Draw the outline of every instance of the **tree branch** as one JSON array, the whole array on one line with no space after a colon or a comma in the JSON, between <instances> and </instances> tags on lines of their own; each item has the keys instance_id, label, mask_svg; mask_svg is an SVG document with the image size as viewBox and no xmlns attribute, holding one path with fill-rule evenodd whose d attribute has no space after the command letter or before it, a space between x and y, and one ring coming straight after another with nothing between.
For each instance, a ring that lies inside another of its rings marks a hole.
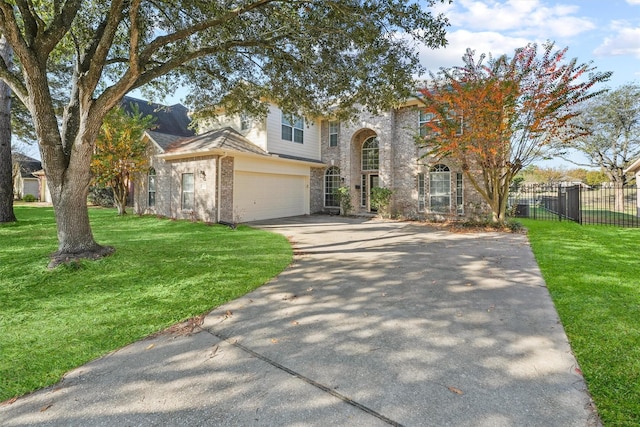
<instances>
[{"instance_id":1,"label":"tree branch","mask_svg":"<svg viewBox=\"0 0 640 427\"><path fill-rule=\"evenodd\" d=\"M54 11L54 15L53 19L48 27L44 32L40 38L39 43L40 48L38 53L41 61L46 62L50 54L56 46L69 30L82 4L82 0L65 0L63 4L56 2L55 6L59 6ZM36 17L38 16L34 13Z\"/></svg>"},{"instance_id":2,"label":"tree branch","mask_svg":"<svg viewBox=\"0 0 640 427\"><path fill-rule=\"evenodd\" d=\"M183 55L174 58L170 61L159 63L158 66L145 71L137 78L135 84L130 89L134 89L144 85L156 78L166 74L181 65L202 57L214 54L218 52L240 47L256 47L261 46L268 49L272 49L275 43L285 37L279 36L271 39L254 40L248 41L236 40L232 40L217 46L203 48L192 52L188 52Z\"/></svg>"},{"instance_id":3,"label":"tree branch","mask_svg":"<svg viewBox=\"0 0 640 427\"><path fill-rule=\"evenodd\" d=\"M7 84L20 100L23 104L27 105L28 99L28 92L21 79L19 78L10 71L3 59L0 63L0 79L4 80Z\"/></svg>"},{"instance_id":4,"label":"tree branch","mask_svg":"<svg viewBox=\"0 0 640 427\"><path fill-rule=\"evenodd\" d=\"M42 22L40 19L36 19L36 14L32 9L32 5L24 0L16 0L16 4L21 15L23 20L24 29L24 33L27 45L32 46L34 41L37 37L39 26Z\"/></svg>"},{"instance_id":5,"label":"tree branch","mask_svg":"<svg viewBox=\"0 0 640 427\"><path fill-rule=\"evenodd\" d=\"M113 0L108 14L99 26L90 48L88 49L80 60L80 69L82 72L79 83L83 92L80 96L84 98L92 97L95 90L102 76L105 61L111 47L119 26L124 17L125 11L123 10L124 4L124 0Z\"/></svg>"},{"instance_id":6,"label":"tree branch","mask_svg":"<svg viewBox=\"0 0 640 427\"><path fill-rule=\"evenodd\" d=\"M278 0L259 0L234 9L229 11L222 16L209 20L201 22L170 34L158 37L149 43L140 53L140 61L145 64L152 55L163 47L173 42L185 39L190 36L204 30L223 24L236 17L264 6Z\"/></svg>"}]
</instances>

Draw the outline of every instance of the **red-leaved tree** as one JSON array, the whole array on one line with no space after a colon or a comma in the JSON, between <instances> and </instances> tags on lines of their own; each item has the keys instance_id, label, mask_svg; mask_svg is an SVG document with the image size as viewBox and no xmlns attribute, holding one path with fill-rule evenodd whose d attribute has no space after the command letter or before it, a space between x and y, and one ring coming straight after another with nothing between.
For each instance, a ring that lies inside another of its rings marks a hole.
<instances>
[{"instance_id":1,"label":"red-leaved tree","mask_svg":"<svg viewBox=\"0 0 640 427\"><path fill-rule=\"evenodd\" d=\"M426 150L425 157L430 156L437 159L447 157L460 164L466 179L478 192L491 209L493 222L501 222L505 220L510 185L516 174L529 164L544 157L551 142L572 140L581 134L582 130L572 125L570 119L577 115L575 106L599 93L591 91L594 84L608 80L611 72L594 73L595 68L588 64L578 64L576 59L566 60L567 48L554 51L554 43L546 42L540 54L535 43L516 50L513 58L506 55L494 58L481 55L477 61L472 50L468 50L463 57L464 66L441 70L437 75L431 73L431 83L421 91L425 112L430 118L418 144Z\"/></svg>"}]
</instances>

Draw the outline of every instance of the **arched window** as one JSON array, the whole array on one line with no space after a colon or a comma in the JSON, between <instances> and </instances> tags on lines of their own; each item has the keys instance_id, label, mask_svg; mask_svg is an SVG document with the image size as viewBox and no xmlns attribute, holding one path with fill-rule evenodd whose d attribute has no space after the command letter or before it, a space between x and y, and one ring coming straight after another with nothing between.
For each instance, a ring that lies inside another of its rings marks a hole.
<instances>
[{"instance_id":1,"label":"arched window","mask_svg":"<svg viewBox=\"0 0 640 427\"><path fill-rule=\"evenodd\" d=\"M148 207L154 207L156 200L156 173L155 169L151 166L148 173Z\"/></svg>"},{"instance_id":2,"label":"arched window","mask_svg":"<svg viewBox=\"0 0 640 427\"><path fill-rule=\"evenodd\" d=\"M340 174L340 170L337 166L332 166L326 170L325 174L324 185L324 201L325 207L338 207L340 206L338 197L335 191L340 187L341 181Z\"/></svg>"},{"instance_id":3,"label":"arched window","mask_svg":"<svg viewBox=\"0 0 640 427\"><path fill-rule=\"evenodd\" d=\"M449 168L443 164L437 164L431 168L429 175L429 194L430 208L432 212L436 212L449 213L451 206L451 173Z\"/></svg>"},{"instance_id":4,"label":"arched window","mask_svg":"<svg viewBox=\"0 0 640 427\"><path fill-rule=\"evenodd\" d=\"M364 143L362 147L362 171L377 171L379 168L379 146L377 137L374 136L367 139Z\"/></svg>"}]
</instances>

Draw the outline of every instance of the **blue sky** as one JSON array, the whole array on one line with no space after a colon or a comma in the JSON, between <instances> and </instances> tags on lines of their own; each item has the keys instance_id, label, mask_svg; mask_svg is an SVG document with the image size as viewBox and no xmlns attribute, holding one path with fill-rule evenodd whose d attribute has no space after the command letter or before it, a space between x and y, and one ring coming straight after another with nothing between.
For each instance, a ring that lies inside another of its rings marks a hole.
<instances>
[{"instance_id":1,"label":"blue sky","mask_svg":"<svg viewBox=\"0 0 640 427\"><path fill-rule=\"evenodd\" d=\"M543 43L548 40L554 41L558 48L568 47L568 57L577 57L580 63L592 61L599 71L613 71L613 76L606 86L617 87L629 82L640 82L640 0L453 0L452 4L438 5L434 10L447 16L451 24L447 32L448 46L441 50L421 50L421 61L425 67L436 71L439 67L450 67L462 64L461 57L467 48L475 49L477 54L490 53L495 56L505 53L512 54L515 49L531 42Z\"/></svg>"}]
</instances>

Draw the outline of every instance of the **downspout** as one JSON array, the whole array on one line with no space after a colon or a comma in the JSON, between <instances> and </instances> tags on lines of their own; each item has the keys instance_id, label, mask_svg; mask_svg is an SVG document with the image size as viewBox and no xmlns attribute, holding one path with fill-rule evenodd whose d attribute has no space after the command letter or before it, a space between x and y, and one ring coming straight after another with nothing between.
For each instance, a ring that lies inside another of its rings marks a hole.
<instances>
[{"instance_id":1,"label":"downspout","mask_svg":"<svg viewBox=\"0 0 640 427\"><path fill-rule=\"evenodd\" d=\"M221 192L222 164L222 160L227 156L226 152L223 152L223 155L218 157L217 180L216 184L217 200L217 215L216 219L219 224L221 220L220 215L221 217Z\"/></svg>"}]
</instances>

